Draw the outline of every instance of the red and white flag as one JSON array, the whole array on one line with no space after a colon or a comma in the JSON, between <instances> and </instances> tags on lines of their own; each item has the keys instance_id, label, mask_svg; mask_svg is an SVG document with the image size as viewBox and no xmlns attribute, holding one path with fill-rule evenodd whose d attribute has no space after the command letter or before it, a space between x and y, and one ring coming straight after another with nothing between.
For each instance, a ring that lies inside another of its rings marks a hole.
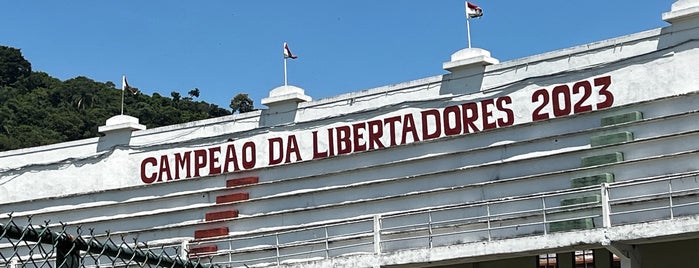
<instances>
[{"instance_id":1,"label":"red and white flag","mask_svg":"<svg viewBox=\"0 0 699 268\"><path fill-rule=\"evenodd\" d=\"M134 95L138 93L138 91L134 88L129 86L127 80L125 76L122 76L122 91L128 91L134 94Z\"/></svg>"},{"instance_id":2,"label":"red and white flag","mask_svg":"<svg viewBox=\"0 0 699 268\"><path fill-rule=\"evenodd\" d=\"M297 58L297 56L292 54L288 47L287 43L285 41L284 43L284 58L288 58L295 59Z\"/></svg>"},{"instance_id":3,"label":"red and white flag","mask_svg":"<svg viewBox=\"0 0 699 268\"><path fill-rule=\"evenodd\" d=\"M483 10L478 6L477 5L470 2L466 2L465 4L466 10L466 14L467 18L477 18L482 16L483 14Z\"/></svg>"}]
</instances>

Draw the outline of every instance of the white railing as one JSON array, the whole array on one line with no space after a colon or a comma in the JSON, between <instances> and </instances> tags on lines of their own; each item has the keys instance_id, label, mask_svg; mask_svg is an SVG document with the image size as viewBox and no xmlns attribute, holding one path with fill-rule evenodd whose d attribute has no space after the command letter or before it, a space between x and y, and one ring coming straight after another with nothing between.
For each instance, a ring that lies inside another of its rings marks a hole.
<instances>
[{"instance_id":1,"label":"white railing","mask_svg":"<svg viewBox=\"0 0 699 268\"><path fill-rule=\"evenodd\" d=\"M429 248L449 245L547 234L551 232L585 228L604 228L620 225L652 221L699 214L699 171L677 175L614 183L605 183L600 185L561 191L483 201L469 204L440 207L370 216L349 220L281 230L195 241L189 244L190 248L198 244L218 244L219 251L206 257L213 257L216 263L237 266L267 263L275 265L300 259L325 259L348 254L378 254L406 249Z\"/></svg>"}]
</instances>

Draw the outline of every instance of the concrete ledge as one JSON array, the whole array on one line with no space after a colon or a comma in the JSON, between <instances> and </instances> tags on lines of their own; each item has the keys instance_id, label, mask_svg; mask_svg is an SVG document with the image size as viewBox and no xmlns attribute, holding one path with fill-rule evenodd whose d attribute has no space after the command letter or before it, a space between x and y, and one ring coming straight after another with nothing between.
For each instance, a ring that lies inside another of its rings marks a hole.
<instances>
[{"instance_id":1,"label":"concrete ledge","mask_svg":"<svg viewBox=\"0 0 699 268\"><path fill-rule=\"evenodd\" d=\"M616 152L614 153L594 156L584 157L581 159L582 165L583 167L587 167L599 165L619 162L623 161L623 154L620 152Z\"/></svg>"},{"instance_id":2,"label":"concrete ledge","mask_svg":"<svg viewBox=\"0 0 699 268\"><path fill-rule=\"evenodd\" d=\"M619 133L609 134L607 135L593 136L590 143L592 147L597 147L607 145L622 143L626 142L633 141L634 137L633 138L633 133L629 132L621 132Z\"/></svg>"},{"instance_id":3,"label":"concrete ledge","mask_svg":"<svg viewBox=\"0 0 699 268\"><path fill-rule=\"evenodd\" d=\"M627 113L613 116L605 117L601 119L601 125L603 126L607 126L625 123L630 122L638 121L643 119L643 116L641 112L635 111L633 112Z\"/></svg>"},{"instance_id":4,"label":"concrete ledge","mask_svg":"<svg viewBox=\"0 0 699 268\"><path fill-rule=\"evenodd\" d=\"M571 180L571 187L574 188L583 187L587 186L598 185L602 183L609 183L614 182L614 175L611 173L604 173L602 174L575 178Z\"/></svg>"}]
</instances>

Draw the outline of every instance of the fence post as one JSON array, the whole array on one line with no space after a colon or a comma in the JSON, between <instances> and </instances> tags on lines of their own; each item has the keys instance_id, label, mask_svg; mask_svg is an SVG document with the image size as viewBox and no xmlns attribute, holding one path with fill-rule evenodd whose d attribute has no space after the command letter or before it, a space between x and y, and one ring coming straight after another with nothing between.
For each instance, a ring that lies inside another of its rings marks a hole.
<instances>
[{"instance_id":1,"label":"fence post","mask_svg":"<svg viewBox=\"0 0 699 268\"><path fill-rule=\"evenodd\" d=\"M189 244L187 240L183 240L181 243L180 254L181 259L186 260L187 260L189 256L188 255L188 244Z\"/></svg>"},{"instance_id":2,"label":"fence post","mask_svg":"<svg viewBox=\"0 0 699 268\"><path fill-rule=\"evenodd\" d=\"M374 252L376 255L380 255L381 251L381 238L380 234L381 230L381 215L374 215L373 223L374 241Z\"/></svg>"},{"instance_id":3,"label":"fence post","mask_svg":"<svg viewBox=\"0 0 699 268\"><path fill-rule=\"evenodd\" d=\"M601 186L601 198L602 214L603 228L607 228L611 227L611 216L610 218L611 208L609 202L609 183L602 183Z\"/></svg>"}]
</instances>

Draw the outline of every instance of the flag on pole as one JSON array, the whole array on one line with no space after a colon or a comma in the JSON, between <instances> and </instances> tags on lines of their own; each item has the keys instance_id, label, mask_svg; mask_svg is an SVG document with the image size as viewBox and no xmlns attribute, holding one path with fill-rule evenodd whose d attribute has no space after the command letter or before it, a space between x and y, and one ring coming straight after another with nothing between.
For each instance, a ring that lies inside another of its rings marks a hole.
<instances>
[{"instance_id":1,"label":"flag on pole","mask_svg":"<svg viewBox=\"0 0 699 268\"><path fill-rule=\"evenodd\" d=\"M288 47L287 43L285 41L284 43L284 58L288 58L295 59L297 58L297 56L292 54Z\"/></svg>"},{"instance_id":2,"label":"flag on pole","mask_svg":"<svg viewBox=\"0 0 699 268\"><path fill-rule=\"evenodd\" d=\"M467 18L477 18L482 16L483 14L483 10L478 6L477 5L470 2L466 2L465 4L466 8L466 14Z\"/></svg>"},{"instance_id":3,"label":"flag on pole","mask_svg":"<svg viewBox=\"0 0 699 268\"><path fill-rule=\"evenodd\" d=\"M133 94L136 95L138 91L134 88L129 86L127 80L125 76L123 76L122 79L122 91L127 91L127 90Z\"/></svg>"}]
</instances>

